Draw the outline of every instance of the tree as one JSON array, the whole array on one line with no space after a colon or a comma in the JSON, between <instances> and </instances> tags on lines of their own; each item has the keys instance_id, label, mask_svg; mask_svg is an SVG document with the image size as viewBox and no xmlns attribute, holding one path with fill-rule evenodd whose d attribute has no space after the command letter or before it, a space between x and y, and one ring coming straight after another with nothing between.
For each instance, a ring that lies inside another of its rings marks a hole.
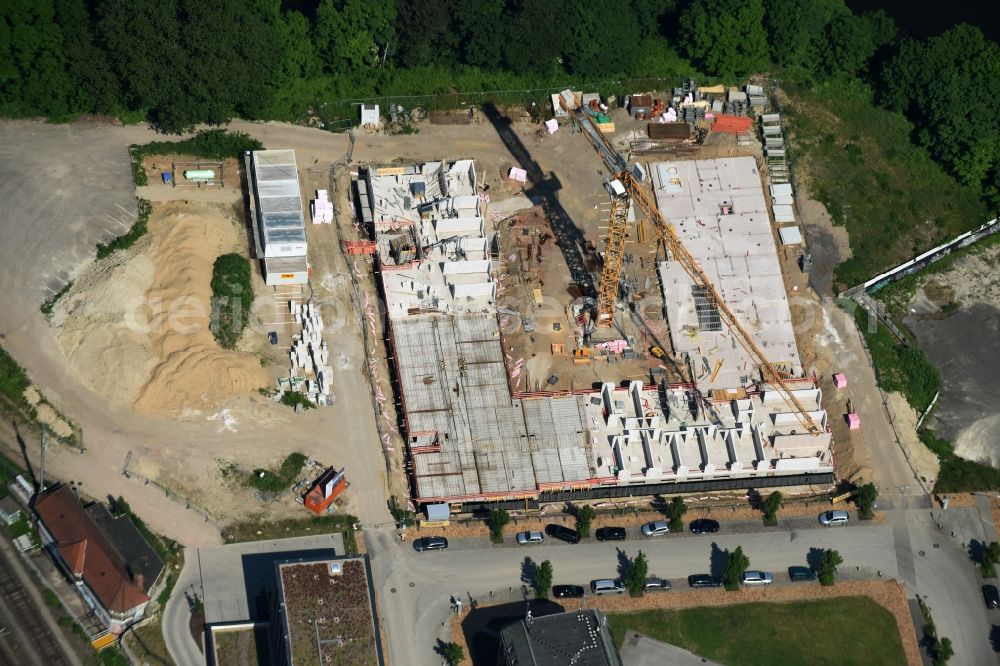
<instances>
[{"instance_id":1,"label":"tree","mask_svg":"<svg viewBox=\"0 0 1000 666\"><path fill-rule=\"evenodd\" d=\"M830 549L826 549L823 553L818 571L818 577L821 584L825 586L830 586L834 584L838 566L844 562L838 551Z\"/></svg>"},{"instance_id":2,"label":"tree","mask_svg":"<svg viewBox=\"0 0 1000 666\"><path fill-rule=\"evenodd\" d=\"M552 585L553 577L553 568L550 560L545 560L536 568L534 578L533 585L537 598L544 599L548 598L548 592Z\"/></svg>"},{"instance_id":3,"label":"tree","mask_svg":"<svg viewBox=\"0 0 1000 666\"><path fill-rule=\"evenodd\" d=\"M744 553L741 547L738 546L732 553L729 553L722 575L724 585L727 590L732 591L739 589L740 582L743 575L748 569L750 564L749 559Z\"/></svg>"},{"instance_id":4,"label":"tree","mask_svg":"<svg viewBox=\"0 0 1000 666\"><path fill-rule=\"evenodd\" d=\"M878 495L878 491L874 484L870 482L861 486L856 489L855 499L862 519L871 519L874 515L874 509Z\"/></svg>"},{"instance_id":5,"label":"tree","mask_svg":"<svg viewBox=\"0 0 1000 666\"><path fill-rule=\"evenodd\" d=\"M591 525L593 520L596 516L596 512L590 505L578 507L575 514L576 522L576 528L582 538L589 536Z\"/></svg>"},{"instance_id":6,"label":"tree","mask_svg":"<svg viewBox=\"0 0 1000 666\"><path fill-rule=\"evenodd\" d=\"M821 54L826 72L831 75L842 74L853 77L863 71L875 51L893 37L896 29L892 20L882 11L867 13L861 16L855 16L848 10L835 16L826 27L825 42L826 47Z\"/></svg>"},{"instance_id":7,"label":"tree","mask_svg":"<svg viewBox=\"0 0 1000 666\"><path fill-rule=\"evenodd\" d=\"M840 0L765 0L765 20L773 61L784 66L814 71L820 59L825 39L825 28L835 14L846 9Z\"/></svg>"},{"instance_id":8,"label":"tree","mask_svg":"<svg viewBox=\"0 0 1000 666\"><path fill-rule=\"evenodd\" d=\"M767 525L775 525L777 522L776 517L777 513L781 507L783 500L783 494L779 491L774 491L768 495L763 504L763 522Z\"/></svg>"},{"instance_id":9,"label":"tree","mask_svg":"<svg viewBox=\"0 0 1000 666\"><path fill-rule=\"evenodd\" d=\"M454 28L460 36L458 43L458 53L462 62L471 66L487 68L495 66L497 54L502 53L504 32L497 27L502 25L505 6L504 0L452 0Z\"/></svg>"},{"instance_id":10,"label":"tree","mask_svg":"<svg viewBox=\"0 0 1000 666\"><path fill-rule=\"evenodd\" d=\"M448 2L412 2L404 0L398 0L396 6L398 33L398 60L401 65L408 68L435 64L446 66L454 62L458 36L452 28L452 14ZM372 3L390 5L390 2Z\"/></svg>"},{"instance_id":11,"label":"tree","mask_svg":"<svg viewBox=\"0 0 1000 666\"><path fill-rule=\"evenodd\" d=\"M55 11L52 0L8 0L0 4L0 109L19 115L33 115L37 114L60 115L69 111L66 97L72 87L72 82L66 71L63 34L55 20Z\"/></svg>"},{"instance_id":12,"label":"tree","mask_svg":"<svg viewBox=\"0 0 1000 666\"><path fill-rule=\"evenodd\" d=\"M496 509L491 512L488 522L491 535L491 540L495 543L501 543L503 540L503 531L510 521L509 513L503 509Z\"/></svg>"},{"instance_id":13,"label":"tree","mask_svg":"<svg viewBox=\"0 0 1000 666\"><path fill-rule=\"evenodd\" d=\"M996 565L1000 563L1000 543L994 541L985 548L981 556L982 564L982 575L985 577L994 577L996 574Z\"/></svg>"},{"instance_id":14,"label":"tree","mask_svg":"<svg viewBox=\"0 0 1000 666\"><path fill-rule=\"evenodd\" d=\"M764 11L763 0L694 0L679 16L681 31L680 42L688 56L703 68L707 74L728 79L734 79L764 68L768 60L768 50L767 36L763 27Z\"/></svg>"},{"instance_id":15,"label":"tree","mask_svg":"<svg viewBox=\"0 0 1000 666\"><path fill-rule=\"evenodd\" d=\"M672 498L667 511L670 522L670 532L679 532L683 531L683 519L688 510L688 508L682 498L676 496Z\"/></svg>"},{"instance_id":16,"label":"tree","mask_svg":"<svg viewBox=\"0 0 1000 666\"><path fill-rule=\"evenodd\" d=\"M361 0L324 0L316 10L314 40L317 45L327 71L336 74L346 71L356 76L365 74L378 66L387 47L396 47L395 27L397 23L396 6L391 2L365 2Z\"/></svg>"},{"instance_id":17,"label":"tree","mask_svg":"<svg viewBox=\"0 0 1000 666\"><path fill-rule=\"evenodd\" d=\"M1000 129L995 120L995 101L1000 93L1000 45L986 38L978 28L962 24L926 41L907 39L882 69L880 85L881 101L891 108L903 111L916 124L916 138L964 184L979 188L994 205L1000 205ZM954 99L966 99L961 115L954 113Z\"/></svg>"},{"instance_id":18,"label":"tree","mask_svg":"<svg viewBox=\"0 0 1000 666\"><path fill-rule=\"evenodd\" d=\"M566 11L564 7L546 0L516 0L509 4L503 23L504 29L503 55L506 68L516 73L533 72L540 74L554 74L562 71L563 47L567 40Z\"/></svg>"},{"instance_id":19,"label":"tree","mask_svg":"<svg viewBox=\"0 0 1000 666\"><path fill-rule=\"evenodd\" d=\"M570 21L573 48L566 50L567 67L571 73L587 76L616 74L626 72L639 54L641 43L637 36L641 33L636 14L628 3L579 2L573 4L573 15Z\"/></svg>"},{"instance_id":20,"label":"tree","mask_svg":"<svg viewBox=\"0 0 1000 666\"><path fill-rule=\"evenodd\" d=\"M465 656L463 648L458 644L453 642L446 645L443 650L443 656L451 666L456 666L464 660Z\"/></svg>"},{"instance_id":21,"label":"tree","mask_svg":"<svg viewBox=\"0 0 1000 666\"><path fill-rule=\"evenodd\" d=\"M648 574L648 563L645 554L640 550L633 560L625 578L625 585L631 597L641 597L644 591L645 581Z\"/></svg>"},{"instance_id":22,"label":"tree","mask_svg":"<svg viewBox=\"0 0 1000 666\"><path fill-rule=\"evenodd\" d=\"M945 666L954 654L954 651L951 640L947 637L943 637L937 643L934 650L934 658L933 662L935 666Z\"/></svg>"}]
</instances>

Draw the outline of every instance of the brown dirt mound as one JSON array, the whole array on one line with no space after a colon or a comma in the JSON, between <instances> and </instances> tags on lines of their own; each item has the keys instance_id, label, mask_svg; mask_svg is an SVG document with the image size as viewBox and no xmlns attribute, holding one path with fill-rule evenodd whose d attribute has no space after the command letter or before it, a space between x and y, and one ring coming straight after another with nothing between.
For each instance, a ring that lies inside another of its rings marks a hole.
<instances>
[{"instance_id":1,"label":"brown dirt mound","mask_svg":"<svg viewBox=\"0 0 1000 666\"><path fill-rule=\"evenodd\" d=\"M88 268L60 303L52 319L59 330L58 341L72 368L89 387L112 401L144 411L173 411L214 405L233 395L252 391L269 384L269 378L256 356L219 348L209 328L212 265L219 255L245 248L244 232L230 210L220 207L180 203L156 207L149 221L149 234L132 247Z\"/></svg>"}]
</instances>

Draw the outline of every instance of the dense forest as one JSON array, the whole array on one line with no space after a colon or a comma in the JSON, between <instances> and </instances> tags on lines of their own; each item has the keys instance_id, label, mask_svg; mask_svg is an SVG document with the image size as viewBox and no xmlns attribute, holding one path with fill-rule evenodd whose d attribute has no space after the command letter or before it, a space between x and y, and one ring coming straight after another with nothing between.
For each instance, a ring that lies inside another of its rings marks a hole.
<instances>
[{"instance_id":1,"label":"dense forest","mask_svg":"<svg viewBox=\"0 0 1000 666\"><path fill-rule=\"evenodd\" d=\"M380 96L480 90L545 88L576 82L636 78L693 76L705 80L739 83L756 71L816 86L835 79L856 79L873 88L877 102L906 114L915 125L914 138L964 183L981 190L994 206L1000 204L1000 126L996 121L1000 91L1000 49L976 28L962 25L927 40L897 39L894 22L881 11L855 16L841 0L623 0L617 3L558 3L547 0L392 0L294 0L5 0L0 6L0 115L68 119L80 114L111 114L127 121L146 120L165 132L180 132L197 123L222 123L233 117L295 120L324 102Z\"/></svg>"}]
</instances>

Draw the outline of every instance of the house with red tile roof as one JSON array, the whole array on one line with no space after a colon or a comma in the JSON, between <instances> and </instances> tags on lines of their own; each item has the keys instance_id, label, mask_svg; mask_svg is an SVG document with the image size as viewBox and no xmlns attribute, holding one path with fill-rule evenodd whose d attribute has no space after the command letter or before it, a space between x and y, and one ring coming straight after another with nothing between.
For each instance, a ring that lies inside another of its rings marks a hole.
<instances>
[{"instance_id":1,"label":"house with red tile roof","mask_svg":"<svg viewBox=\"0 0 1000 666\"><path fill-rule=\"evenodd\" d=\"M117 634L142 617L150 598L146 593L149 589L139 568L130 566L84 507L74 492L68 486L58 485L37 496L33 507L39 519L38 528L43 543L61 570L75 585L81 596L112 633Z\"/></svg>"}]
</instances>

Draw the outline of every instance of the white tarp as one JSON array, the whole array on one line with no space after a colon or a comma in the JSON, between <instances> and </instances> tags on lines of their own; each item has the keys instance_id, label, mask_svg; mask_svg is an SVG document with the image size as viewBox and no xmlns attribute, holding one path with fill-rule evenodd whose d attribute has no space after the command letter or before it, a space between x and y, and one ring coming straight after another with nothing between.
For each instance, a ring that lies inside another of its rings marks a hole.
<instances>
[{"instance_id":1,"label":"white tarp","mask_svg":"<svg viewBox=\"0 0 1000 666\"><path fill-rule=\"evenodd\" d=\"M783 245L793 245L802 243L802 238L800 230L797 226L792 226L788 227L783 227L779 229L779 234Z\"/></svg>"},{"instance_id":2,"label":"white tarp","mask_svg":"<svg viewBox=\"0 0 1000 666\"><path fill-rule=\"evenodd\" d=\"M794 222L795 220L793 208L791 205L775 205L773 208L775 221L781 223Z\"/></svg>"}]
</instances>

